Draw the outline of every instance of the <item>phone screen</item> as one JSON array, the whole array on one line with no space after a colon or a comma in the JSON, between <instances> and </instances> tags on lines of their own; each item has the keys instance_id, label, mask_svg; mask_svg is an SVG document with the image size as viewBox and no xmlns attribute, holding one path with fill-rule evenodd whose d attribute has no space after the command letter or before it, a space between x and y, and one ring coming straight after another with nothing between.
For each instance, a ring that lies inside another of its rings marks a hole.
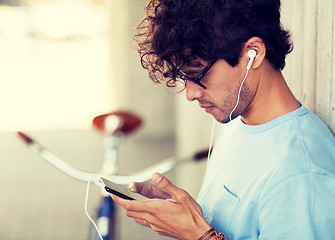
<instances>
[{"instance_id":1,"label":"phone screen","mask_svg":"<svg viewBox=\"0 0 335 240\"><path fill-rule=\"evenodd\" d=\"M105 186L105 190L110 193L124 199L131 200L147 200L150 199L146 197L137 193L134 193L125 187L114 183L110 181L105 178L101 177L100 180Z\"/></svg>"}]
</instances>

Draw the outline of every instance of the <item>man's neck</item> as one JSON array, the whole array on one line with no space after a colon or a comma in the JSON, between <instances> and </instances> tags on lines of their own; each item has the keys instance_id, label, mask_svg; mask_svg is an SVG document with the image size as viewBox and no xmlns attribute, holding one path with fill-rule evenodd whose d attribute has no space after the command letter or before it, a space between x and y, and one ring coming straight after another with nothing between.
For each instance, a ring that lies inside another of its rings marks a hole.
<instances>
[{"instance_id":1,"label":"man's neck","mask_svg":"<svg viewBox=\"0 0 335 240\"><path fill-rule=\"evenodd\" d=\"M287 85L281 71L275 70L272 67L268 66L259 72L255 95L253 100L247 110L242 116L242 121L249 125L257 125L265 123L270 121L280 116L293 111L300 107L300 103L296 99Z\"/></svg>"}]
</instances>

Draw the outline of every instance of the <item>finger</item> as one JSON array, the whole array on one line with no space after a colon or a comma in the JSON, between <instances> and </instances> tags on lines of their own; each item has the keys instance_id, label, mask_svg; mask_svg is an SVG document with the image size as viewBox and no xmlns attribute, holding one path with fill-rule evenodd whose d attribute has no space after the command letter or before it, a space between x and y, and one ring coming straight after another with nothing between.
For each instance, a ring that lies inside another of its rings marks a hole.
<instances>
[{"instance_id":1,"label":"finger","mask_svg":"<svg viewBox=\"0 0 335 240\"><path fill-rule=\"evenodd\" d=\"M142 210L146 208L140 205L142 204L138 204L136 203L140 201L129 200L123 199L117 196L113 195L111 195L111 196L115 203L124 208L128 217L140 219L144 219L143 215L144 217L145 212Z\"/></svg>"},{"instance_id":2,"label":"finger","mask_svg":"<svg viewBox=\"0 0 335 240\"><path fill-rule=\"evenodd\" d=\"M130 191L138 193L145 196L149 198L155 198L166 199L170 199L171 197L170 195L160 190L160 189L148 182L134 182L129 185L128 188Z\"/></svg>"},{"instance_id":3,"label":"finger","mask_svg":"<svg viewBox=\"0 0 335 240\"><path fill-rule=\"evenodd\" d=\"M150 213L156 209L157 207L157 201L162 201L157 199L155 200L138 201L134 200L127 200L119 197L115 195L111 195L111 196L115 203L122 207L127 211L132 212L146 212Z\"/></svg>"},{"instance_id":4,"label":"finger","mask_svg":"<svg viewBox=\"0 0 335 240\"><path fill-rule=\"evenodd\" d=\"M171 181L161 174L159 173L154 173L152 177L153 182L155 183L158 188L172 196L175 200L180 198L181 197L187 193L183 190L175 186Z\"/></svg>"},{"instance_id":5,"label":"finger","mask_svg":"<svg viewBox=\"0 0 335 240\"><path fill-rule=\"evenodd\" d=\"M151 223L152 223L156 222L156 218L151 211L150 206L144 206L143 202L142 200L139 204L139 201L130 201L116 198L116 203L125 209L126 216L132 218L141 225L148 227L151 227Z\"/></svg>"},{"instance_id":6,"label":"finger","mask_svg":"<svg viewBox=\"0 0 335 240\"><path fill-rule=\"evenodd\" d=\"M115 195L111 194L111 197L115 203L119 205L124 208L126 208L128 203L128 200L123 199Z\"/></svg>"},{"instance_id":7,"label":"finger","mask_svg":"<svg viewBox=\"0 0 335 240\"><path fill-rule=\"evenodd\" d=\"M128 185L128 189L133 192L138 193L137 186L135 186L139 183L134 182Z\"/></svg>"},{"instance_id":8,"label":"finger","mask_svg":"<svg viewBox=\"0 0 335 240\"><path fill-rule=\"evenodd\" d=\"M128 187L128 188L130 191L138 193L146 196L149 195L150 192L152 188L152 184L151 184L147 182L135 182L131 183Z\"/></svg>"},{"instance_id":9,"label":"finger","mask_svg":"<svg viewBox=\"0 0 335 240\"><path fill-rule=\"evenodd\" d=\"M151 227L149 223L145 220L136 218L134 218L134 220L136 223L141 225L142 226L151 228L149 227Z\"/></svg>"},{"instance_id":10,"label":"finger","mask_svg":"<svg viewBox=\"0 0 335 240\"><path fill-rule=\"evenodd\" d=\"M114 202L123 208L128 211L141 211L142 207L139 207L141 204L137 204L142 201L140 201L124 199L115 195L111 194L111 198L115 201ZM138 206L136 205L140 205Z\"/></svg>"}]
</instances>

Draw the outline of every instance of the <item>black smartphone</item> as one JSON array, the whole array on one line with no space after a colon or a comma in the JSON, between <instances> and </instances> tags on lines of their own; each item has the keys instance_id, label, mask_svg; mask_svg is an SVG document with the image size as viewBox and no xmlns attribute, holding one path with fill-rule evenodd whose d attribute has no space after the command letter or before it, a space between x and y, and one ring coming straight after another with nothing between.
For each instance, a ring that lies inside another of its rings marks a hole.
<instances>
[{"instance_id":1,"label":"black smartphone","mask_svg":"<svg viewBox=\"0 0 335 240\"><path fill-rule=\"evenodd\" d=\"M101 177L99 181L105 185L104 187L106 191L121 198L129 200L146 200L150 199L140 194L132 192L124 186L116 184L105 178Z\"/></svg>"}]
</instances>

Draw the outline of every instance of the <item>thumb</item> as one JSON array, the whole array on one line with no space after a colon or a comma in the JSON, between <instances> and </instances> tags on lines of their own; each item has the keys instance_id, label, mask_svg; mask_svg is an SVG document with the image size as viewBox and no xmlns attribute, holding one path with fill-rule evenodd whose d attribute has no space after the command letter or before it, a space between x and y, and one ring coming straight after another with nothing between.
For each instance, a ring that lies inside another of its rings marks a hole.
<instances>
[{"instance_id":1,"label":"thumb","mask_svg":"<svg viewBox=\"0 0 335 240\"><path fill-rule=\"evenodd\" d=\"M170 180L161 174L159 173L154 173L152 177L152 179L154 183L158 188L167 193L175 199L176 199L182 190L174 185Z\"/></svg>"}]
</instances>

